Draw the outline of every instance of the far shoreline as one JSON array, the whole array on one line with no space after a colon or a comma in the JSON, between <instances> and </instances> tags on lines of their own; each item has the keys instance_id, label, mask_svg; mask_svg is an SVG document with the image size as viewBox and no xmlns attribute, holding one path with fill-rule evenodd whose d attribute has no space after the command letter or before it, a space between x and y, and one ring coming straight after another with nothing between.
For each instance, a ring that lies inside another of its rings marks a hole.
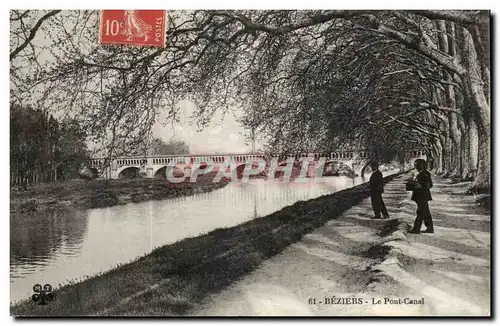
<instances>
[{"instance_id":1,"label":"far shoreline","mask_svg":"<svg viewBox=\"0 0 500 326\"><path fill-rule=\"evenodd\" d=\"M153 179L140 178L136 179L101 180L85 180L77 179L31 185L27 190L21 190L11 187L10 192L10 212L11 218L24 217L44 211L73 209L82 211L97 208L102 208L154 200L158 200L188 196L200 193L210 192L221 188L227 185L228 181L223 179L219 182L211 182L201 177L199 182L171 183L164 179Z\"/></svg>"}]
</instances>

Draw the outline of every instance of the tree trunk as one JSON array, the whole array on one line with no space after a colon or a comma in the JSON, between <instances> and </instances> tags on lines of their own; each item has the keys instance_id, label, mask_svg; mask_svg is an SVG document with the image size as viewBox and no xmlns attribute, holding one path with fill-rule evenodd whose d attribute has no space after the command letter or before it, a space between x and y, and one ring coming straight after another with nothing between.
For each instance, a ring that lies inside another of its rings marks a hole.
<instances>
[{"instance_id":1,"label":"tree trunk","mask_svg":"<svg viewBox=\"0 0 500 326\"><path fill-rule=\"evenodd\" d=\"M451 112L447 114L446 139L445 168L447 171L446 176L451 177L460 177L460 131L458 128L457 117L456 113ZM455 32L455 27L453 23L441 20L435 22L438 33L438 45L440 50L454 57L456 53L456 44L454 36ZM441 95L438 101L450 108L456 109L456 100L454 86L450 84L444 87L446 87L444 91L440 91ZM443 79L448 82L452 82L452 77L449 72L443 69L442 76Z\"/></svg>"},{"instance_id":2,"label":"tree trunk","mask_svg":"<svg viewBox=\"0 0 500 326\"><path fill-rule=\"evenodd\" d=\"M490 123L490 109L485 97L482 82L472 77L471 79L467 81L467 91L470 95L474 120L477 126L478 142L479 144L477 172L476 178L474 182L474 186L478 192L489 191L490 186L491 168L490 152L491 154L490 141L491 134Z\"/></svg>"},{"instance_id":3,"label":"tree trunk","mask_svg":"<svg viewBox=\"0 0 500 326\"><path fill-rule=\"evenodd\" d=\"M473 186L477 192L489 192L490 190L491 169L490 150L490 135L489 128L485 128L484 125L478 128L478 147L479 149L478 154L477 173L474 182ZM484 120L482 124L485 124Z\"/></svg>"},{"instance_id":4,"label":"tree trunk","mask_svg":"<svg viewBox=\"0 0 500 326\"><path fill-rule=\"evenodd\" d=\"M443 147L440 140L438 140L435 145L434 151L435 150L434 158L434 162L436 173L439 174L443 173L444 169L443 164Z\"/></svg>"},{"instance_id":5,"label":"tree trunk","mask_svg":"<svg viewBox=\"0 0 500 326\"><path fill-rule=\"evenodd\" d=\"M443 134L441 138L440 144L441 146L441 169L440 174L441 174L445 177L448 175L450 166L450 156L451 144L449 136L448 137L449 132L448 123L446 123L445 126Z\"/></svg>"},{"instance_id":6,"label":"tree trunk","mask_svg":"<svg viewBox=\"0 0 500 326\"><path fill-rule=\"evenodd\" d=\"M458 126L458 118L456 113L450 112L448 115L448 126L449 144L450 146L448 147L450 160L448 169L450 173L448 177L456 178L461 176L461 164L460 160L461 142L460 144L461 136L461 132ZM451 108L456 109L456 104L455 93L452 85L447 87L446 98L447 106ZM447 78L447 79L451 81L451 78Z\"/></svg>"},{"instance_id":7,"label":"tree trunk","mask_svg":"<svg viewBox=\"0 0 500 326\"><path fill-rule=\"evenodd\" d=\"M450 177L460 177L461 173L460 155L461 145L460 141L461 135L460 131L458 128L457 117L455 113L451 113L449 116L450 138L450 144L452 145L450 149L450 165L449 169L450 173Z\"/></svg>"},{"instance_id":8,"label":"tree trunk","mask_svg":"<svg viewBox=\"0 0 500 326\"><path fill-rule=\"evenodd\" d=\"M463 179L471 179L475 178L477 170L478 154L479 149L478 148L478 137L477 130L475 122L472 120L467 123L467 131L465 137L466 146L465 157L466 165L463 174Z\"/></svg>"},{"instance_id":9,"label":"tree trunk","mask_svg":"<svg viewBox=\"0 0 500 326\"><path fill-rule=\"evenodd\" d=\"M469 181L468 175L469 157L468 158L469 143L467 140L468 135L467 130L462 132L460 144L461 144L460 149L460 158L462 167L461 174L461 179L464 180Z\"/></svg>"},{"instance_id":10,"label":"tree trunk","mask_svg":"<svg viewBox=\"0 0 500 326\"><path fill-rule=\"evenodd\" d=\"M461 76L462 81L464 86L464 90L471 108L473 118L476 124L479 144L477 174L473 186L478 192L489 191L490 187L491 170L490 153L490 137L491 133L490 124L490 108L486 96L489 92L485 92L484 85L490 85L489 81L484 81L481 71L481 63L476 53L473 40L468 30L460 27L458 35L461 40L461 44L460 59L466 69L467 73Z\"/></svg>"}]
</instances>

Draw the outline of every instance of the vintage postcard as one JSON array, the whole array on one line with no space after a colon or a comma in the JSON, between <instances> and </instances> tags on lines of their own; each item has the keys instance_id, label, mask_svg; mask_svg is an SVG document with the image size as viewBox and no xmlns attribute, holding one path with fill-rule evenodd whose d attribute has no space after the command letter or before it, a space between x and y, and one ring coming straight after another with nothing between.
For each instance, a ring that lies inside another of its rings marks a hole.
<instances>
[{"instance_id":1,"label":"vintage postcard","mask_svg":"<svg viewBox=\"0 0 500 326\"><path fill-rule=\"evenodd\" d=\"M328 316L332 317L385 316L464 316L491 317L491 119L490 12L486 10L168 10L152 10L10 10L10 314L16 317L61 316Z\"/></svg>"}]
</instances>

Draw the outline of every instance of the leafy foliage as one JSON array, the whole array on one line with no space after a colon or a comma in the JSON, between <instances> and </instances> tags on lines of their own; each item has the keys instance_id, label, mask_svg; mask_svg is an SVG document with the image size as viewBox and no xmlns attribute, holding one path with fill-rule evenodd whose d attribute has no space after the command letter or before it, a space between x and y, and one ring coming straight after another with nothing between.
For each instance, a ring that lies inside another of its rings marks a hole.
<instances>
[{"instance_id":1,"label":"leafy foliage","mask_svg":"<svg viewBox=\"0 0 500 326\"><path fill-rule=\"evenodd\" d=\"M153 139L151 147L152 147L153 155L174 155L189 154L189 146L185 142L181 141L173 140L166 142L158 138Z\"/></svg>"},{"instance_id":2,"label":"leafy foliage","mask_svg":"<svg viewBox=\"0 0 500 326\"><path fill-rule=\"evenodd\" d=\"M80 166L89 159L87 147L85 141L85 133L76 121L66 121L60 122L46 112L28 107L22 107L14 105L11 109L10 120L10 146L11 180L14 184L21 183L25 185L29 182L74 178L78 176Z\"/></svg>"}]
</instances>

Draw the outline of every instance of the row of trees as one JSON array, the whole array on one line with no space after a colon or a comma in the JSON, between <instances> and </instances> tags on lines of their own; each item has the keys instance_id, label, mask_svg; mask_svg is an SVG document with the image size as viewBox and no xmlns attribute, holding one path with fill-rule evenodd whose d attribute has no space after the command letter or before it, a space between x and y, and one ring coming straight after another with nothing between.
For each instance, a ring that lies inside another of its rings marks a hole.
<instances>
[{"instance_id":1,"label":"row of trees","mask_svg":"<svg viewBox=\"0 0 500 326\"><path fill-rule=\"evenodd\" d=\"M181 140L171 139L167 142L160 138L152 137L151 141L145 141L140 147L128 150L126 155L141 157L146 157L154 155L176 155L189 154L190 150L188 144Z\"/></svg>"},{"instance_id":2,"label":"row of trees","mask_svg":"<svg viewBox=\"0 0 500 326\"><path fill-rule=\"evenodd\" d=\"M183 141L179 140L173 140L166 142L159 138L154 138L151 144L151 147L149 151L149 155L176 155L189 154L189 148L188 144Z\"/></svg>"},{"instance_id":3,"label":"row of trees","mask_svg":"<svg viewBox=\"0 0 500 326\"><path fill-rule=\"evenodd\" d=\"M170 122L178 118L178 101L188 98L197 105L198 122L201 128L211 120L216 110L227 111L240 106L246 114L242 119L243 124L266 141L271 151L336 150L344 144L367 147L379 156L403 159L409 149L424 148L437 171L459 178L473 177L476 190L490 190L490 104L489 11L424 11L302 10L216 11L169 11L168 47L158 49L98 45L98 11L61 11L46 19L39 29L52 44L50 64L31 65L29 74L21 75L17 73L26 56L37 62L35 45L17 52L16 43L11 43L11 78L29 81L16 84L15 94L28 94L33 88L42 87L50 89L43 97L43 105L68 109L112 155L147 136L160 110L167 110ZM11 22L31 20L32 27L49 13L12 12Z\"/></svg>"},{"instance_id":4,"label":"row of trees","mask_svg":"<svg viewBox=\"0 0 500 326\"><path fill-rule=\"evenodd\" d=\"M10 160L11 184L19 184L26 187L28 183L74 178L78 177L79 172L82 163L86 163L89 157L85 139L85 134L76 121L67 121L59 122L53 116L42 110L14 105L10 110Z\"/></svg>"}]
</instances>

